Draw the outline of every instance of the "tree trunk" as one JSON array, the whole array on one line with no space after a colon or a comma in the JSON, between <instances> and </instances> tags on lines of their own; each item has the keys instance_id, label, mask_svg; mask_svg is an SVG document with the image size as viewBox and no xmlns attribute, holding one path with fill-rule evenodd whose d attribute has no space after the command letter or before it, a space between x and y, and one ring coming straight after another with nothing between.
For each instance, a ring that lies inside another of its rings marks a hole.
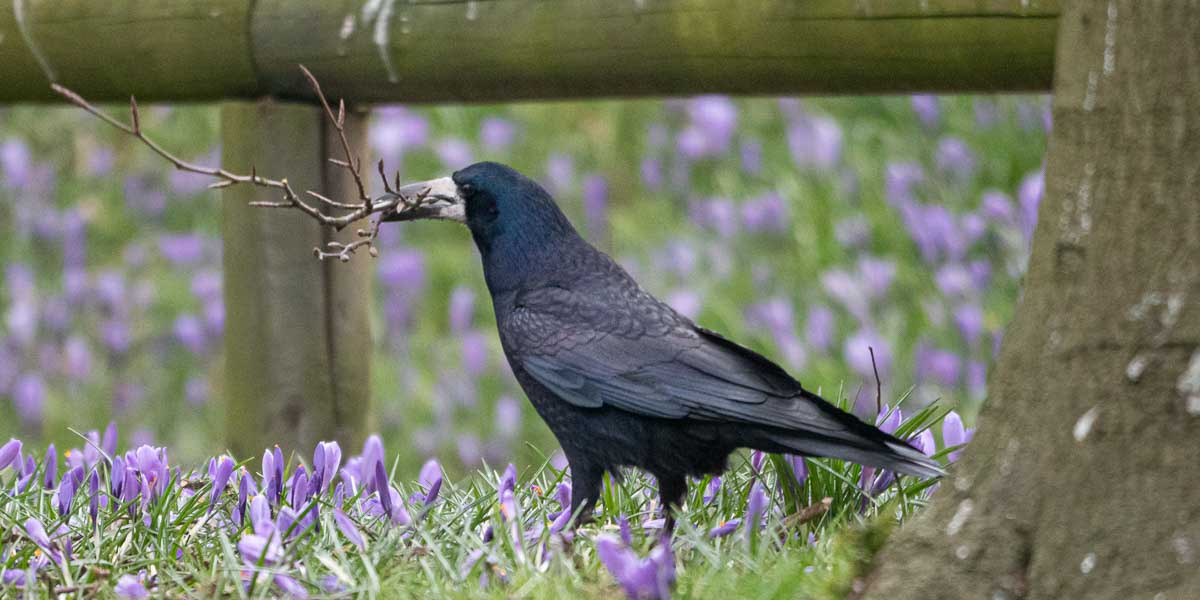
<instances>
[{"instance_id":1,"label":"tree trunk","mask_svg":"<svg viewBox=\"0 0 1200 600\"><path fill-rule=\"evenodd\" d=\"M1063 598L1164 599L1200 598L1200 303L1200 1L1069 2L1061 19L1054 102L1054 128L1049 146L1046 186L1023 300L1006 335L974 443L937 494L929 510L887 544L866 584L865 598Z\"/></svg>"},{"instance_id":2,"label":"tree trunk","mask_svg":"<svg viewBox=\"0 0 1200 600\"><path fill-rule=\"evenodd\" d=\"M240 457L253 456L272 444L307 454L319 440L338 440L345 447L356 447L363 440L369 417L369 369L372 349L369 322L371 259L363 253L350 262L318 261L311 251L336 235L298 211L249 207L251 200L279 201L278 193L249 186L235 186L224 190L223 220L226 321L226 383L227 445ZM222 105L222 164L235 171L249 172L252 166L265 176L287 177L297 191L311 189L348 202L358 197L352 180L344 170L326 161L327 157L342 157L336 135L318 107L261 102ZM357 113L346 114L347 135L365 159L365 117ZM352 241L354 225L335 236L340 241Z\"/></svg>"}]
</instances>

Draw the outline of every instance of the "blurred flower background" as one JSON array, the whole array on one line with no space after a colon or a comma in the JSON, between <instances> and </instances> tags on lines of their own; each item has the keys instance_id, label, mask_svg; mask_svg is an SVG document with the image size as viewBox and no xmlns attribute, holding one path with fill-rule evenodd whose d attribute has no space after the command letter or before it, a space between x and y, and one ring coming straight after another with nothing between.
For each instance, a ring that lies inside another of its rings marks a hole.
<instances>
[{"instance_id":1,"label":"blurred flower background","mask_svg":"<svg viewBox=\"0 0 1200 600\"><path fill-rule=\"evenodd\" d=\"M986 374L1018 296L1042 187L1041 165L1050 116L1046 97L902 97L806 100L703 97L660 101L523 104L498 107L377 107L368 139L373 151L406 179L436 177L478 160L498 160L538 179L553 193L584 235L619 260L648 289L690 317L778 360L810 388L852 399L865 417L875 415L871 347L888 401L907 394L914 408L939 399L972 420L985 396ZM201 177L176 172L156 156L74 108L14 107L0 110L0 438L77 445L74 434L116 419L132 445L163 443L183 462L210 456L222 431L222 292L219 194ZM413 472L429 457L438 456L453 474L483 464L536 464L557 447L506 370L474 246L464 228L428 222L385 226L376 270L374 387L376 428L391 446L416 450L401 457L401 467ZM216 108L159 107L143 112L143 126L179 155L212 165L220 156Z\"/></svg>"}]
</instances>

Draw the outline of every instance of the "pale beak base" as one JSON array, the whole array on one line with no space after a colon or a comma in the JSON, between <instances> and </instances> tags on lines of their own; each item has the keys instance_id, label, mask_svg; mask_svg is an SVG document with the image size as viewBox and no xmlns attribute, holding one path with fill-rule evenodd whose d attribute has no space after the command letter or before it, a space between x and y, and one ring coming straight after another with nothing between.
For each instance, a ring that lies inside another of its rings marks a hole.
<instances>
[{"instance_id":1,"label":"pale beak base","mask_svg":"<svg viewBox=\"0 0 1200 600\"><path fill-rule=\"evenodd\" d=\"M450 176L401 186L394 193L405 202L423 196L425 199L420 205L411 209L394 212L383 218L384 221L393 222L426 219L448 220L462 223L466 223L465 202L459 193L457 186Z\"/></svg>"}]
</instances>

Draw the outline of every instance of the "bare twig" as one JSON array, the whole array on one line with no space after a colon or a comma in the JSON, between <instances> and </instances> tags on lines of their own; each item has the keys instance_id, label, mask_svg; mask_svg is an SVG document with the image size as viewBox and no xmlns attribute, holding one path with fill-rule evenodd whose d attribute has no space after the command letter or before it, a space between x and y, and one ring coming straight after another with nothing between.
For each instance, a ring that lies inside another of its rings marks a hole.
<instances>
[{"instance_id":1,"label":"bare twig","mask_svg":"<svg viewBox=\"0 0 1200 600\"><path fill-rule=\"evenodd\" d=\"M350 224L376 214L382 214L380 218L373 221L368 229L358 229L359 240L347 244L329 242L330 253L314 247L314 255L321 259L335 257L344 262L357 250L364 246L368 247L372 256L379 255L374 246L383 217L411 210L427 202L427 193L410 198L401 197L395 192L399 185L397 172L395 188L390 184L384 172L382 159L377 166L386 194L374 199L368 194L361 172L362 159L354 156L344 126L346 109L344 101L339 101L336 115L316 79L304 66L299 66L320 102L327 117L338 134L345 160L330 158L330 162L347 170L353 179L358 193L358 202L349 203L336 201L313 190L304 190L305 196L315 199L316 203L308 202L293 189L286 178L275 179L259 176L253 166L249 175L234 173L223 168L200 165L180 159L147 136L142 129L139 109L135 98L130 98L130 123L126 124L97 108L75 92L58 84L52 84L52 89L72 103L112 126L136 138L179 170L212 177L218 180L208 187L218 189L240 184L247 184L277 190L283 195L281 201L252 201L250 206L300 210L321 224L340 231ZM340 216L327 214L319 209L320 205L333 209L350 211Z\"/></svg>"},{"instance_id":2,"label":"bare twig","mask_svg":"<svg viewBox=\"0 0 1200 600\"><path fill-rule=\"evenodd\" d=\"M877 395L876 393L877 414L882 413L881 390L881 382L876 364L874 351L872 346L868 346L875 378L876 388Z\"/></svg>"},{"instance_id":3,"label":"bare twig","mask_svg":"<svg viewBox=\"0 0 1200 600\"><path fill-rule=\"evenodd\" d=\"M832 504L832 497L824 497L819 502L803 508L799 511L784 518L783 523L785 528L790 529L811 521L825 513L829 510Z\"/></svg>"}]
</instances>

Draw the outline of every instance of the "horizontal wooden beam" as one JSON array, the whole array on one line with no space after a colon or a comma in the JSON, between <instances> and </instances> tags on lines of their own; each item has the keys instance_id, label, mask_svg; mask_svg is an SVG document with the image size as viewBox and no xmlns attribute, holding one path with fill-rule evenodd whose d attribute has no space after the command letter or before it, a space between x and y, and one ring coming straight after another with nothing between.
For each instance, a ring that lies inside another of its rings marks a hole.
<instances>
[{"instance_id":1,"label":"horizontal wooden beam","mask_svg":"<svg viewBox=\"0 0 1200 600\"><path fill-rule=\"evenodd\" d=\"M54 100L47 84L52 78L95 100L119 100L134 94L145 100L197 101L265 96L307 100L308 92L295 66L306 63L332 94L363 102L464 102L721 93L744 94L839 94L1050 90L1059 5L1057 0L330 0L105 0L16 0L0 4L0 102Z\"/></svg>"}]
</instances>

